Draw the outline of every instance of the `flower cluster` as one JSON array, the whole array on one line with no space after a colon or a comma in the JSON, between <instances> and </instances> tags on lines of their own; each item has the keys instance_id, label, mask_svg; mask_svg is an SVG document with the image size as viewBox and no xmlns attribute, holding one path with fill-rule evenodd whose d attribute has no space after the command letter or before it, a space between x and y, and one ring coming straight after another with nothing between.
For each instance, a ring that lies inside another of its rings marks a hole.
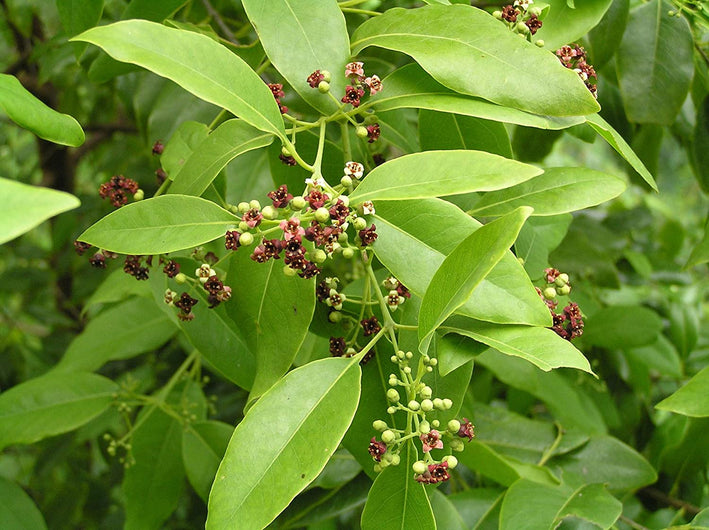
<instances>
[{"instance_id":1,"label":"flower cluster","mask_svg":"<svg viewBox=\"0 0 709 530\"><path fill-rule=\"evenodd\" d=\"M537 7L530 7L534 0L515 0L513 4L504 6L501 11L494 11L493 16L499 20L505 21L510 29L522 35L528 34L534 36L542 26L542 22L540 18L542 15L542 9ZM538 41L538 45L543 45L543 41Z\"/></svg>"},{"instance_id":2,"label":"flower cluster","mask_svg":"<svg viewBox=\"0 0 709 530\"><path fill-rule=\"evenodd\" d=\"M597 98L597 75L593 66L587 63L586 53L584 48L575 44L572 46L563 46L555 52L562 64L567 68L574 70L584 82L589 91Z\"/></svg>"},{"instance_id":3,"label":"flower cluster","mask_svg":"<svg viewBox=\"0 0 709 530\"><path fill-rule=\"evenodd\" d=\"M439 420L429 418L438 411L446 411L452 409L453 403L450 399L434 398L432 389L422 381L424 374L432 372L438 361L425 355L416 363L419 367L417 374L413 374L410 364L414 356L412 352L399 351L390 359L398 365L400 375L390 374L388 383L391 388L385 393L390 404L387 410L388 414L393 415L401 411L407 414L406 424L408 429L398 429L391 427L383 420L373 421L373 428L381 433L379 441L376 436L370 439L368 451L376 463L374 467L376 472L390 465L397 465L400 461L399 454L404 444L416 439L420 440L423 459L414 463L412 467L418 482L430 484L446 481L450 478L448 470L457 467L457 458L453 456L443 456L440 460L434 459L431 452L443 449L447 446L454 451L462 451L464 447L463 439L471 440L474 436L474 427L466 417L461 420L452 419L442 427ZM403 403L398 387L402 387L408 401Z\"/></svg>"},{"instance_id":4,"label":"flower cluster","mask_svg":"<svg viewBox=\"0 0 709 530\"><path fill-rule=\"evenodd\" d=\"M146 266L142 266L142 260L145 256L135 255L127 255L125 259L123 268L124 272L136 278L136 280L147 280L149 277L149 268L152 262L152 256L148 257L146 261Z\"/></svg>"},{"instance_id":5,"label":"flower cluster","mask_svg":"<svg viewBox=\"0 0 709 530\"><path fill-rule=\"evenodd\" d=\"M345 77L351 82L346 86L345 95L341 100L343 103L350 104L355 108L359 107L361 98L365 95L365 86L369 91L370 97L383 90L383 85L380 78L376 75L366 76L364 70L364 64L361 62L350 62L345 67Z\"/></svg>"},{"instance_id":6,"label":"flower cluster","mask_svg":"<svg viewBox=\"0 0 709 530\"><path fill-rule=\"evenodd\" d=\"M269 83L267 84L273 95L279 107L281 114L286 114L288 111L288 107L282 104L280 98L284 97L285 93L283 90L283 85L280 83Z\"/></svg>"},{"instance_id":7,"label":"flower cluster","mask_svg":"<svg viewBox=\"0 0 709 530\"><path fill-rule=\"evenodd\" d=\"M561 337L569 341L583 334L584 324L579 306L571 301L563 308L562 313L556 313L555 310L558 304L557 295L567 296L571 291L571 286L568 275L559 271L554 268L547 268L544 272L544 276L547 286L543 289L536 287L538 293L550 310L553 320L553 326L550 328Z\"/></svg>"},{"instance_id":8,"label":"flower cluster","mask_svg":"<svg viewBox=\"0 0 709 530\"><path fill-rule=\"evenodd\" d=\"M115 175L107 182L102 184L99 188L99 194L102 199L108 198L113 205L118 208L128 203L128 195L133 195L135 200L139 200L143 198L143 194L139 187L138 183L134 180L120 175Z\"/></svg>"}]
</instances>

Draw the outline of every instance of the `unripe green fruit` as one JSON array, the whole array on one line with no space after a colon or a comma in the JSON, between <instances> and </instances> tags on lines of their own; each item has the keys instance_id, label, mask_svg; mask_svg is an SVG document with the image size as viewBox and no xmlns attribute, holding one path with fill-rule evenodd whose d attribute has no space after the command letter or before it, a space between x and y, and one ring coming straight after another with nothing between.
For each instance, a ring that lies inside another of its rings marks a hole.
<instances>
[{"instance_id":1,"label":"unripe green fruit","mask_svg":"<svg viewBox=\"0 0 709 530\"><path fill-rule=\"evenodd\" d=\"M136 193L133 195L133 199L136 201L140 201L144 199L144 192L142 189L138 189Z\"/></svg>"},{"instance_id":2,"label":"unripe green fruit","mask_svg":"<svg viewBox=\"0 0 709 530\"><path fill-rule=\"evenodd\" d=\"M301 210L305 207L307 203L305 199L301 196L296 196L291 200L290 205L292 209L297 210Z\"/></svg>"},{"instance_id":3,"label":"unripe green fruit","mask_svg":"<svg viewBox=\"0 0 709 530\"><path fill-rule=\"evenodd\" d=\"M420 404L419 402L415 400L411 400L408 404L408 408L413 411L416 411L420 409Z\"/></svg>"},{"instance_id":4,"label":"unripe green fruit","mask_svg":"<svg viewBox=\"0 0 709 530\"><path fill-rule=\"evenodd\" d=\"M321 70L320 72L323 77L323 80L326 82L330 82L331 78L331 74L329 71L325 70Z\"/></svg>"},{"instance_id":5,"label":"unripe green fruit","mask_svg":"<svg viewBox=\"0 0 709 530\"><path fill-rule=\"evenodd\" d=\"M423 399L421 403L421 409L425 412L429 412L433 410L434 406L433 407L433 402L429 399Z\"/></svg>"},{"instance_id":6,"label":"unripe green fruit","mask_svg":"<svg viewBox=\"0 0 709 530\"><path fill-rule=\"evenodd\" d=\"M416 461L412 466L414 473L419 474L419 475L424 473L428 470L428 466L422 461Z\"/></svg>"},{"instance_id":7,"label":"unripe green fruit","mask_svg":"<svg viewBox=\"0 0 709 530\"><path fill-rule=\"evenodd\" d=\"M352 186L353 181L352 181L351 177L347 176L343 176L340 181L341 185L342 185L348 188Z\"/></svg>"},{"instance_id":8,"label":"unripe green fruit","mask_svg":"<svg viewBox=\"0 0 709 530\"><path fill-rule=\"evenodd\" d=\"M250 206L248 202L241 202L238 204L238 208L239 212L244 213L246 213L250 208Z\"/></svg>"},{"instance_id":9,"label":"unripe green fruit","mask_svg":"<svg viewBox=\"0 0 709 530\"><path fill-rule=\"evenodd\" d=\"M357 217L354 221L354 228L359 231L365 229L367 225L367 221L363 218L361 217Z\"/></svg>"},{"instance_id":10,"label":"unripe green fruit","mask_svg":"<svg viewBox=\"0 0 709 530\"><path fill-rule=\"evenodd\" d=\"M369 134L365 126L359 126L355 128L355 132L358 137L363 139L367 138Z\"/></svg>"},{"instance_id":11,"label":"unripe green fruit","mask_svg":"<svg viewBox=\"0 0 709 530\"><path fill-rule=\"evenodd\" d=\"M350 259L354 257L354 253L355 253L353 249L348 247L343 249L342 254L345 259Z\"/></svg>"},{"instance_id":12,"label":"unripe green fruit","mask_svg":"<svg viewBox=\"0 0 709 530\"><path fill-rule=\"evenodd\" d=\"M555 288L553 287L548 287L544 289L542 295L543 293L544 298L549 300L553 299L557 296L557 292Z\"/></svg>"},{"instance_id":13,"label":"unripe green fruit","mask_svg":"<svg viewBox=\"0 0 709 530\"><path fill-rule=\"evenodd\" d=\"M562 286L558 291L561 295L565 296L569 294L571 290L571 286L567 284L567 285Z\"/></svg>"},{"instance_id":14,"label":"unripe green fruit","mask_svg":"<svg viewBox=\"0 0 709 530\"><path fill-rule=\"evenodd\" d=\"M327 253L321 249L316 249L313 253L312 261L319 264L323 263L327 258Z\"/></svg>"},{"instance_id":15,"label":"unripe green fruit","mask_svg":"<svg viewBox=\"0 0 709 530\"><path fill-rule=\"evenodd\" d=\"M249 202L250 209L254 209L259 210L261 209L261 205L259 201L256 199L254 199Z\"/></svg>"},{"instance_id":16,"label":"unripe green fruit","mask_svg":"<svg viewBox=\"0 0 709 530\"><path fill-rule=\"evenodd\" d=\"M450 440L449 445L453 451L460 452L464 450L465 446L462 440L458 438L453 438L455 439Z\"/></svg>"},{"instance_id":17,"label":"unripe green fruit","mask_svg":"<svg viewBox=\"0 0 709 530\"><path fill-rule=\"evenodd\" d=\"M248 232L250 229L249 225L246 222L242 221L239 224L239 231L244 232Z\"/></svg>"},{"instance_id":18,"label":"unripe green fruit","mask_svg":"<svg viewBox=\"0 0 709 530\"><path fill-rule=\"evenodd\" d=\"M278 215L278 213L274 207L270 205L266 205L261 211L262 214L265 219L271 220L275 219Z\"/></svg>"},{"instance_id":19,"label":"unripe green fruit","mask_svg":"<svg viewBox=\"0 0 709 530\"><path fill-rule=\"evenodd\" d=\"M316 220L320 222L326 222L330 219L330 215L328 210L323 207L321 207L316 210L315 215Z\"/></svg>"},{"instance_id":20,"label":"unripe green fruit","mask_svg":"<svg viewBox=\"0 0 709 530\"><path fill-rule=\"evenodd\" d=\"M535 41L535 45L539 47L544 47L545 45L545 41L541 39Z\"/></svg>"},{"instance_id":21,"label":"unripe green fruit","mask_svg":"<svg viewBox=\"0 0 709 530\"><path fill-rule=\"evenodd\" d=\"M374 429L380 432L385 431L388 427L388 426L386 422L382 420L375 420L372 425Z\"/></svg>"},{"instance_id":22,"label":"unripe green fruit","mask_svg":"<svg viewBox=\"0 0 709 530\"><path fill-rule=\"evenodd\" d=\"M452 433L457 433L459 430L461 426L460 422L457 420L453 419L448 422L447 427L448 431Z\"/></svg>"},{"instance_id":23,"label":"unripe green fruit","mask_svg":"<svg viewBox=\"0 0 709 530\"><path fill-rule=\"evenodd\" d=\"M455 456L451 455L446 456L441 460L448 463L448 468L450 469L454 469L458 464L458 460Z\"/></svg>"},{"instance_id":24,"label":"unripe green fruit","mask_svg":"<svg viewBox=\"0 0 709 530\"><path fill-rule=\"evenodd\" d=\"M186 283L187 279L187 276L183 273L179 273L175 276L174 280L179 284L183 284Z\"/></svg>"},{"instance_id":25,"label":"unripe green fruit","mask_svg":"<svg viewBox=\"0 0 709 530\"><path fill-rule=\"evenodd\" d=\"M330 91L330 87L329 83L323 80L319 83L317 87L319 92L324 94Z\"/></svg>"},{"instance_id":26,"label":"unripe green fruit","mask_svg":"<svg viewBox=\"0 0 709 530\"><path fill-rule=\"evenodd\" d=\"M399 455L398 454L394 454L392 455L391 456L391 463L394 467L395 466L399 465L401 460Z\"/></svg>"},{"instance_id":27,"label":"unripe green fruit","mask_svg":"<svg viewBox=\"0 0 709 530\"><path fill-rule=\"evenodd\" d=\"M432 390L429 386L425 386L421 389L420 393L421 397L425 399L430 399L432 396Z\"/></svg>"},{"instance_id":28,"label":"unripe green fruit","mask_svg":"<svg viewBox=\"0 0 709 530\"><path fill-rule=\"evenodd\" d=\"M254 242L254 238L252 234L248 232L245 232L241 234L239 238L239 242L240 246L249 246Z\"/></svg>"},{"instance_id":29,"label":"unripe green fruit","mask_svg":"<svg viewBox=\"0 0 709 530\"><path fill-rule=\"evenodd\" d=\"M382 432L381 438L384 443L389 444L395 440L396 436L394 432L390 430L386 430Z\"/></svg>"},{"instance_id":30,"label":"unripe green fruit","mask_svg":"<svg viewBox=\"0 0 709 530\"><path fill-rule=\"evenodd\" d=\"M393 402L397 402L400 400L400 396L397 390L392 388L388 390L386 394L389 401Z\"/></svg>"},{"instance_id":31,"label":"unripe green fruit","mask_svg":"<svg viewBox=\"0 0 709 530\"><path fill-rule=\"evenodd\" d=\"M431 429L431 425L426 421L424 421L419 424L419 431L424 434L425 434L429 433Z\"/></svg>"},{"instance_id":32,"label":"unripe green fruit","mask_svg":"<svg viewBox=\"0 0 709 530\"><path fill-rule=\"evenodd\" d=\"M328 317L329 321L333 323L337 323L341 321L342 317L342 314L338 311L334 311L330 313L329 313Z\"/></svg>"},{"instance_id":33,"label":"unripe green fruit","mask_svg":"<svg viewBox=\"0 0 709 530\"><path fill-rule=\"evenodd\" d=\"M443 402L444 409L447 410L451 408L453 404L452 400L446 398L442 400Z\"/></svg>"},{"instance_id":34,"label":"unripe green fruit","mask_svg":"<svg viewBox=\"0 0 709 530\"><path fill-rule=\"evenodd\" d=\"M288 265L284 265L283 268L283 274L284 274L290 278L291 278L296 275L296 271L295 269L291 269Z\"/></svg>"},{"instance_id":35,"label":"unripe green fruit","mask_svg":"<svg viewBox=\"0 0 709 530\"><path fill-rule=\"evenodd\" d=\"M560 273L557 277L554 282L556 286L561 287L566 286L569 282L569 278L568 274L564 273Z\"/></svg>"}]
</instances>

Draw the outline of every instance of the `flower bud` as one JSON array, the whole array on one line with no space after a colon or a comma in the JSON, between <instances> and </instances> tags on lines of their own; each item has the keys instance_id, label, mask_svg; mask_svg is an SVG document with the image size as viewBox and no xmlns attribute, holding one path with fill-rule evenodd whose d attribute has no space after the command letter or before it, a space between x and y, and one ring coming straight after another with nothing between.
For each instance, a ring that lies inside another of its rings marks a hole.
<instances>
[{"instance_id":1,"label":"flower bud","mask_svg":"<svg viewBox=\"0 0 709 530\"><path fill-rule=\"evenodd\" d=\"M432 426L437 429L438 427L439 429L440 424L439 420L433 420L431 423Z\"/></svg>"},{"instance_id":2,"label":"flower bud","mask_svg":"<svg viewBox=\"0 0 709 530\"><path fill-rule=\"evenodd\" d=\"M296 275L297 271L288 266L284 266L283 268L283 272L286 277L292 277Z\"/></svg>"},{"instance_id":3,"label":"flower bud","mask_svg":"<svg viewBox=\"0 0 709 530\"><path fill-rule=\"evenodd\" d=\"M415 473L420 475L424 473L428 470L428 467L425 462L419 460L413 463L412 468L414 472Z\"/></svg>"},{"instance_id":4,"label":"flower bud","mask_svg":"<svg viewBox=\"0 0 709 530\"><path fill-rule=\"evenodd\" d=\"M384 443L389 444L393 442L396 438L396 436L394 432L390 430L384 430L382 433L381 438Z\"/></svg>"},{"instance_id":5,"label":"flower bud","mask_svg":"<svg viewBox=\"0 0 709 530\"><path fill-rule=\"evenodd\" d=\"M449 455L443 457L442 461L448 463L448 467L449 469L453 469L457 466L458 462L458 460L455 456L451 455Z\"/></svg>"},{"instance_id":6,"label":"flower bud","mask_svg":"<svg viewBox=\"0 0 709 530\"><path fill-rule=\"evenodd\" d=\"M278 215L277 210L270 205L266 205L261 211L262 214L265 219L271 220L275 219Z\"/></svg>"},{"instance_id":7,"label":"flower bud","mask_svg":"<svg viewBox=\"0 0 709 530\"><path fill-rule=\"evenodd\" d=\"M361 217L357 217L354 221L354 228L359 231L365 229L367 225L367 221L363 218Z\"/></svg>"},{"instance_id":8,"label":"flower bud","mask_svg":"<svg viewBox=\"0 0 709 530\"><path fill-rule=\"evenodd\" d=\"M419 424L419 430L422 434L426 434L430 432L431 428L431 425L426 421L424 421Z\"/></svg>"},{"instance_id":9,"label":"flower bud","mask_svg":"<svg viewBox=\"0 0 709 530\"><path fill-rule=\"evenodd\" d=\"M455 419L453 419L448 422L447 427L448 431L453 432L451 433L457 434L460 429L461 425L459 421Z\"/></svg>"},{"instance_id":10,"label":"flower bud","mask_svg":"<svg viewBox=\"0 0 709 530\"><path fill-rule=\"evenodd\" d=\"M391 415L395 414L397 412L397 408L392 406L391 406L387 408L387 413Z\"/></svg>"},{"instance_id":11,"label":"flower bud","mask_svg":"<svg viewBox=\"0 0 709 530\"><path fill-rule=\"evenodd\" d=\"M418 411L420 408L420 404L419 402L415 400L411 400L408 404L408 408L413 411Z\"/></svg>"},{"instance_id":12,"label":"flower bud","mask_svg":"<svg viewBox=\"0 0 709 530\"><path fill-rule=\"evenodd\" d=\"M174 280L179 284L183 284L186 283L187 279L187 276L183 273L179 273L175 276Z\"/></svg>"},{"instance_id":13,"label":"flower bud","mask_svg":"<svg viewBox=\"0 0 709 530\"><path fill-rule=\"evenodd\" d=\"M395 466L399 465L401 460L399 455L397 454L391 454L391 465Z\"/></svg>"},{"instance_id":14,"label":"flower bud","mask_svg":"<svg viewBox=\"0 0 709 530\"><path fill-rule=\"evenodd\" d=\"M342 314L338 311L331 311L328 316L328 320L333 323L337 323L341 321L342 317ZM290 269L293 270L295 269ZM295 275L295 270L294 273Z\"/></svg>"},{"instance_id":15,"label":"flower bud","mask_svg":"<svg viewBox=\"0 0 709 530\"><path fill-rule=\"evenodd\" d=\"M374 472L378 473L382 471L383 468L380 463L378 463L373 466L373 468Z\"/></svg>"},{"instance_id":16,"label":"flower bud","mask_svg":"<svg viewBox=\"0 0 709 530\"><path fill-rule=\"evenodd\" d=\"M321 74L324 81L329 82L331 81L331 73L327 70L321 70L320 73Z\"/></svg>"},{"instance_id":17,"label":"flower bud","mask_svg":"<svg viewBox=\"0 0 709 530\"><path fill-rule=\"evenodd\" d=\"M285 157L288 157L292 155L291 151L285 146L282 146L281 150L281 154Z\"/></svg>"},{"instance_id":18,"label":"flower bud","mask_svg":"<svg viewBox=\"0 0 709 530\"><path fill-rule=\"evenodd\" d=\"M401 397L395 388L390 388L387 392L387 399L393 403L397 403L401 398Z\"/></svg>"},{"instance_id":19,"label":"flower bud","mask_svg":"<svg viewBox=\"0 0 709 530\"><path fill-rule=\"evenodd\" d=\"M301 210L305 207L307 203L305 199L301 196L296 196L291 200L290 205L292 209L297 210Z\"/></svg>"},{"instance_id":20,"label":"flower bud","mask_svg":"<svg viewBox=\"0 0 709 530\"><path fill-rule=\"evenodd\" d=\"M388 426L386 422L382 420L375 420L372 425L374 429L381 432L385 430L389 427Z\"/></svg>"},{"instance_id":21,"label":"flower bud","mask_svg":"<svg viewBox=\"0 0 709 530\"><path fill-rule=\"evenodd\" d=\"M525 34L529 32L529 28L522 22L521 22L516 25L515 30L520 34Z\"/></svg>"},{"instance_id":22,"label":"flower bud","mask_svg":"<svg viewBox=\"0 0 709 530\"><path fill-rule=\"evenodd\" d=\"M452 438L448 443L452 450L458 452L464 451L465 447L464 443L461 439L457 438Z\"/></svg>"},{"instance_id":23,"label":"flower bud","mask_svg":"<svg viewBox=\"0 0 709 530\"><path fill-rule=\"evenodd\" d=\"M313 252L312 261L319 264L324 262L327 258L327 256L326 252L321 249L317 249Z\"/></svg>"},{"instance_id":24,"label":"flower bud","mask_svg":"<svg viewBox=\"0 0 709 530\"><path fill-rule=\"evenodd\" d=\"M369 134L365 126L359 126L355 128L355 132L358 137L363 139L367 138Z\"/></svg>"},{"instance_id":25,"label":"flower bud","mask_svg":"<svg viewBox=\"0 0 709 530\"><path fill-rule=\"evenodd\" d=\"M136 201L140 201L144 199L144 192L142 189L138 189L136 193L133 195L133 199Z\"/></svg>"},{"instance_id":26,"label":"flower bud","mask_svg":"<svg viewBox=\"0 0 709 530\"><path fill-rule=\"evenodd\" d=\"M560 273L556 278L554 282L556 286L561 287L568 284L569 282L569 278L568 274L564 273Z\"/></svg>"},{"instance_id":27,"label":"flower bud","mask_svg":"<svg viewBox=\"0 0 709 530\"><path fill-rule=\"evenodd\" d=\"M502 20L502 12L499 10L495 10L492 14L494 18L498 20Z\"/></svg>"},{"instance_id":28,"label":"flower bud","mask_svg":"<svg viewBox=\"0 0 709 530\"><path fill-rule=\"evenodd\" d=\"M432 389L428 386L424 386L419 392L422 398L426 399L430 399L432 396Z\"/></svg>"},{"instance_id":29,"label":"flower bud","mask_svg":"<svg viewBox=\"0 0 709 530\"><path fill-rule=\"evenodd\" d=\"M350 259L354 257L354 253L355 253L353 249L348 247L349 248L344 248L342 252L342 256L346 259Z\"/></svg>"},{"instance_id":30,"label":"flower bud","mask_svg":"<svg viewBox=\"0 0 709 530\"><path fill-rule=\"evenodd\" d=\"M555 288L553 287L548 287L544 289L542 293L545 299L549 300L553 299L557 296L557 292Z\"/></svg>"},{"instance_id":31,"label":"flower bud","mask_svg":"<svg viewBox=\"0 0 709 530\"><path fill-rule=\"evenodd\" d=\"M249 203L247 202L240 202L237 207L238 207L239 212L244 213L246 213L250 208L251 210Z\"/></svg>"},{"instance_id":32,"label":"flower bud","mask_svg":"<svg viewBox=\"0 0 709 530\"><path fill-rule=\"evenodd\" d=\"M433 402L429 399L423 399L421 403L421 409L425 412L429 412L433 410L434 406L433 407Z\"/></svg>"},{"instance_id":33,"label":"flower bud","mask_svg":"<svg viewBox=\"0 0 709 530\"><path fill-rule=\"evenodd\" d=\"M248 232L245 232L241 234L239 238L239 242L240 246L248 246L252 244L254 242L254 238L252 234Z\"/></svg>"},{"instance_id":34,"label":"flower bud","mask_svg":"<svg viewBox=\"0 0 709 530\"><path fill-rule=\"evenodd\" d=\"M539 47L544 47L545 45L545 41L541 39L535 41L535 45Z\"/></svg>"},{"instance_id":35,"label":"flower bud","mask_svg":"<svg viewBox=\"0 0 709 530\"><path fill-rule=\"evenodd\" d=\"M433 400L433 404L436 409L443 410L443 402L440 398L436 398L434 399Z\"/></svg>"},{"instance_id":36,"label":"flower bud","mask_svg":"<svg viewBox=\"0 0 709 530\"><path fill-rule=\"evenodd\" d=\"M245 232L249 231L251 227L245 222L241 220L238 226L240 232Z\"/></svg>"},{"instance_id":37,"label":"flower bud","mask_svg":"<svg viewBox=\"0 0 709 530\"><path fill-rule=\"evenodd\" d=\"M315 212L315 219L320 222L327 222L330 218L329 210L323 207L319 207Z\"/></svg>"},{"instance_id":38,"label":"flower bud","mask_svg":"<svg viewBox=\"0 0 709 530\"><path fill-rule=\"evenodd\" d=\"M341 184L342 185L348 188L351 187L353 182L351 177L345 175L345 176L342 177L340 182Z\"/></svg>"},{"instance_id":39,"label":"flower bud","mask_svg":"<svg viewBox=\"0 0 709 530\"><path fill-rule=\"evenodd\" d=\"M565 296L569 294L571 290L571 286L567 284L558 289L558 293L564 296Z\"/></svg>"},{"instance_id":40,"label":"flower bud","mask_svg":"<svg viewBox=\"0 0 709 530\"><path fill-rule=\"evenodd\" d=\"M447 410L451 408L453 404L452 400L446 398L442 400L444 409Z\"/></svg>"},{"instance_id":41,"label":"flower bud","mask_svg":"<svg viewBox=\"0 0 709 530\"><path fill-rule=\"evenodd\" d=\"M319 92L324 94L330 91L330 84L324 80L319 83L317 88Z\"/></svg>"},{"instance_id":42,"label":"flower bud","mask_svg":"<svg viewBox=\"0 0 709 530\"><path fill-rule=\"evenodd\" d=\"M261 209L261 205L259 201L257 199L253 199L253 200L249 202L250 209L254 209L259 210Z\"/></svg>"}]
</instances>

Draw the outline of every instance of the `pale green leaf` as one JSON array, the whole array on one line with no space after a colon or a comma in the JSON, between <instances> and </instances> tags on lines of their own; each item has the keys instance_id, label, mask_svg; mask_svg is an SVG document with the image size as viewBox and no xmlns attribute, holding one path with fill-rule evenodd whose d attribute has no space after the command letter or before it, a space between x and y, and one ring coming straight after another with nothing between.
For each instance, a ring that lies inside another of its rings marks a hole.
<instances>
[{"instance_id":1,"label":"pale green leaf","mask_svg":"<svg viewBox=\"0 0 709 530\"><path fill-rule=\"evenodd\" d=\"M47 526L45 522L44 518L32 499L20 486L1 476L0 477L0 521L4 530L46 530Z\"/></svg>"},{"instance_id":2,"label":"pale green leaf","mask_svg":"<svg viewBox=\"0 0 709 530\"><path fill-rule=\"evenodd\" d=\"M709 381L709 367L706 367L695 375L677 391L657 404L656 408L663 410L668 410L680 414L693 417L705 417L709 416Z\"/></svg>"},{"instance_id":3,"label":"pale green leaf","mask_svg":"<svg viewBox=\"0 0 709 530\"><path fill-rule=\"evenodd\" d=\"M598 24L611 4L613 0L584 0L576 2L574 6L569 6L567 0L544 0L550 6L547 13L543 20L543 25L534 36L535 40L540 39L544 41L544 48L553 51L564 45L573 43L585 35Z\"/></svg>"},{"instance_id":4,"label":"pale green leaf","mask_svg":"<svg viewBox=\"0 0 709 530\"><path fill-rule=\"evenodd\" d=\"M214 421L202 421L190 424L182 433L182 458L188 480L198 495L206 502L209 496L209 492L217 470L225 452L230 438L234 430L232 426L222 422Z\"/></svg>"}]
</instances>

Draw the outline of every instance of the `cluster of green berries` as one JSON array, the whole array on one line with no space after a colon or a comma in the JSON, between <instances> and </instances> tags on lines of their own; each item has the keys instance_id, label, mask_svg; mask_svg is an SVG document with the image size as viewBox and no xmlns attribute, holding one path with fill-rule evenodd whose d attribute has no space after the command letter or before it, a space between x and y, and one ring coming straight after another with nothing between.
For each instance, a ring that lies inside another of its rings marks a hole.
<instances>
[{"instance_id":1,"label":"cluster of green berries","mask_svg":"<svg viewBox=\"0 0 709 530\"><path fill-rule=\"evenodd\" d=\"M521 36L531 40L531 36L535 35L542 26L542 19L545 13L543 9L539 7L529 7L534 3L533 0L515 0L513 4L504 6L501 10L494 11L493 16L497 19L503 21L507 24L508 28ZM538 40L534 43L541 47L545 45L543 40Z\"/></svg>"}]
</instances>

